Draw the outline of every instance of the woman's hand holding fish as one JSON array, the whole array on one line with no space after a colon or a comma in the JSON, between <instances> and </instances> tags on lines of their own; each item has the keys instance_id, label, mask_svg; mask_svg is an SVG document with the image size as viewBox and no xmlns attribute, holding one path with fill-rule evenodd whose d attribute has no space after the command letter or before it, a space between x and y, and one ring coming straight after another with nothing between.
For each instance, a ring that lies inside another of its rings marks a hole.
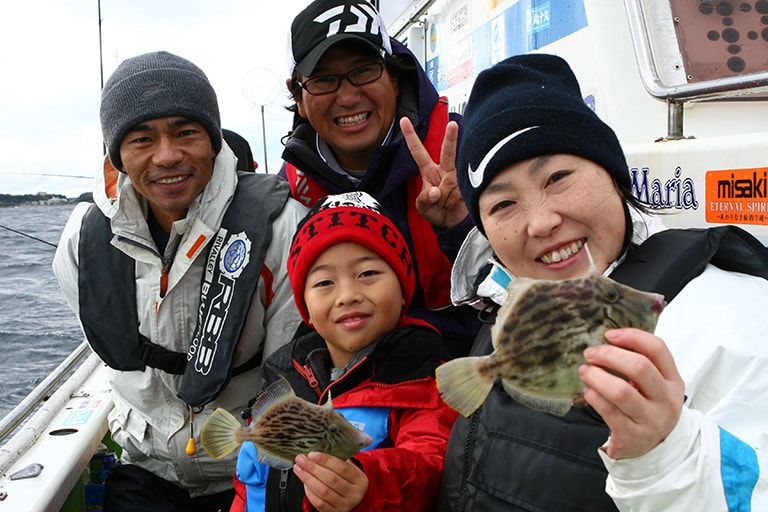
<instances>
[{"instance_id":1,"label":"woman's hand holding fish","mask_svg":"<svg viewBox=\"0 0 768 512\"><path fill-rule=\"evenodd\" d=\"M409 118L403 117L400 121L401 130L414 160L419 168L423 182L422 190L416 199L416 210L431 224L444 228L451 228L462 222L468 216L468 210L461 196L456 177L456 152L458 137L458 124L452 120L446 126L445 135L441 148L440 161L435 163L416 133Z\"/></svg>"},{"instance_id":2,"label":"woman's hand holding fish","mask_svg":"<svg viewBox=\"0 0 768 512\"><path fill-rule=\"evenodd\" d=\"M295 458L294 472L303 483L306 497L319 512L341 511L345 512L353 509L361 503L368 489L368 478L361 468L350 460L346 461L320 452L310 452L307 456L299 455Z\"/></svg>"},{"instance_id":3,"label":"woman's hand holding fish","mask_svg":"<svg viewBox=\"0 0 768 512\"><path fill-rule=\"evenodd\" d=\"M610 343L588 348L584 354L588 364L579 368L579 376L587 386L584 390L584 398L601 416L611 430L609 443L604 449L610 458L619 459L638 457L650 451L667 437L679 420L684 399L685 385L677 369L672 356L663 340L647 332L637 329L625 328L606 331L605 338Z\"/></svg>"}]
</instances>

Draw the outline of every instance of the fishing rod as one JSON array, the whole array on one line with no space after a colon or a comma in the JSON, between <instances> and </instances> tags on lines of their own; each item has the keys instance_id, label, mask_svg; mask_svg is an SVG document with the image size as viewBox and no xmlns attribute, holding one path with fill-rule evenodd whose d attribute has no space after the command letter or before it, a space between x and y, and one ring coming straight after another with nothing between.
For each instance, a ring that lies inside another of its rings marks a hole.
<instances>
[{"instance_id":1,"label":"fishing rod","mask_svg":"<svg viewBox=\"0 0 768 512\"><path fill-rule=\"evenodd\" d=\"M0 175L8 175L31 176L39 176L58 177L65 178L88 179L93 179L93 176L70 175L68 174L43 173L39 172L30 172L0 171Z\"/></svg>"},{"instance_id":2,"label":"fishing rod","mask_svg":"<svg viewBox=\"0 0 768 512\"><path fill-rule=\"evenodd\" d=\"M57 244L52 243L34 236L17 230L4 225L0 224L0 228L2 228L22 236L24 236L37 241L51 246L57 249Z\"/></svg>"},{"instance_id":3,"label":"fishing rod","mask_svg":"<svg viewBox=\"0 0 768 512\"><path fill-rule=\"evenodd\" d=\"M104 80L103 65L102 42L102 27L101 4L101 0L97 1L98 9L98 24L99 46L100 76L101 88L103 89ZM25 173L11 172L2 172L1 174L32 175L37 176L58 177L84 179L93 179L93 176L87 176L71 175L47 173L39 173L29 172ZM34 236L9 227L4 225L0 224L0 228L7 230L14 233L51 246L57 249L57 244L52 243ZM104 145L103 146L104 153L106 154L106 149Z\"/></svg>"},{"instance_id":4,"label":"fishing rod","mask_svg":"<svg viewBox=\"0 0 768 512\"><path fill-rule=\"evenodd\" d=\"M4 225L0 224L0 228L31 239L48 245L56 248L57 244L52 243L29 234ZM32 174L44 176L64 176L62 175L55 174L35 173L23 173L26 174ZM80 176L75 176L65 176L63 177L93 179L92 177ZM12 173L0 173L0 175L5 174L14 174Z\"/></svg>"}]
</instances>

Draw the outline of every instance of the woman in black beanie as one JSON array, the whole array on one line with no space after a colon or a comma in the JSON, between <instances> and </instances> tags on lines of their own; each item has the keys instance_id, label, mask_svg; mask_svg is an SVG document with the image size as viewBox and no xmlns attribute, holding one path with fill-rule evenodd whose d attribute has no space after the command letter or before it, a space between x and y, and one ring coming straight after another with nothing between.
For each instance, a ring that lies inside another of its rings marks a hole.
<instances>
[{"instance_id":1,"label":"woman in black beanie","mask_svg":"<svg viewBox=\"0 0 768 512\"><path fill-rule=\"evenodd\" d=\"M492 352L489 327L506 296L506 284L517 277L558 280L583 276L590 266L586 243L599 272L639 289L664 294L667 303L653 334L635 329L611 329L605 335L607 343L588 348L580 372L586 405L559 416L529 409L508 396L498 380L480 409L455 424L446 456L440 501L440 511L750 510L768 510L768 479L765 475L768 440L768 342L762 317L768 298L768 250L753 237L735 226L690 230L662 230L654 234L646 226L643 205L634 197L623 151L614 132L584 103L576 78L567 63L556 55L530 54L510 58L479 74L465 110L465 129L457 163L458 184L477 228L466 240L454 266L452 285L453 303L472 303L491 315L472 348L473 356Z\"/></svg>"}]
</instances>

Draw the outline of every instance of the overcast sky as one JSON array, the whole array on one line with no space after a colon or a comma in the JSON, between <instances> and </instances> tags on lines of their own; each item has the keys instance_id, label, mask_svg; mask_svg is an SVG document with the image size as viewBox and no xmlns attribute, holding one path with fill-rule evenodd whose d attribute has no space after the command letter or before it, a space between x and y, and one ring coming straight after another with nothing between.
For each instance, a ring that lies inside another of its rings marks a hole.
<instances>
[{"instance_id":1,"label":"overcast sky","mask_svg":"<svg viewBox=\"0 0 768 512\"><path fill-rule=\"evenodd\" d=\"M60 193L72 197L92 189L91 178L99 167L102 151L98 114L101 82L100 78L98 0L31 0L5 2L0 20L0 193L18 194L39 192ZM279 140L290 128L291 115L283 108L289 104L284 84L288 71L286 56L287 31L292 19L311 0L218 0L101 0L104 81L122 59L150 51L166 50L189 59L202 68L211 81L219 100L223 127L235 130L248 139L261 171L277 172L280 162L281 147ZM257 103L268 102L264 108L267 144L267 165L264 165L261 107ZM244 94L244 82L251 84L249 95ZM61 175L84 176L89 179L56 177Z\"/></svg>"}]
</instances>

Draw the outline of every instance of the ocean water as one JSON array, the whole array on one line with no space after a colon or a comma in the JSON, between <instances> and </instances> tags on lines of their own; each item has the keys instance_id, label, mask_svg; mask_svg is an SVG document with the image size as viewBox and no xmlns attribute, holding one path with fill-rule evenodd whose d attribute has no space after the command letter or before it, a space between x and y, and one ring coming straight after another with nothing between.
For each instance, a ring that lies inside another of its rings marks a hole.
<instances>
[{"instance_id":1,"label":"ocean water","mask_svg":"<svg viewBox=\"0 0 768 512\"><path fill-rule=\"evenodd\" d=\"M53 206L25 206L0 208L0 351L0 417L4 417L81 343L83 338L77 319L68 306L50 267L56 248L42 241L56 245L74 204ZM27 234L43 241L34 240L11 231L7 228Z\"/></svg>"}]
</instances>

